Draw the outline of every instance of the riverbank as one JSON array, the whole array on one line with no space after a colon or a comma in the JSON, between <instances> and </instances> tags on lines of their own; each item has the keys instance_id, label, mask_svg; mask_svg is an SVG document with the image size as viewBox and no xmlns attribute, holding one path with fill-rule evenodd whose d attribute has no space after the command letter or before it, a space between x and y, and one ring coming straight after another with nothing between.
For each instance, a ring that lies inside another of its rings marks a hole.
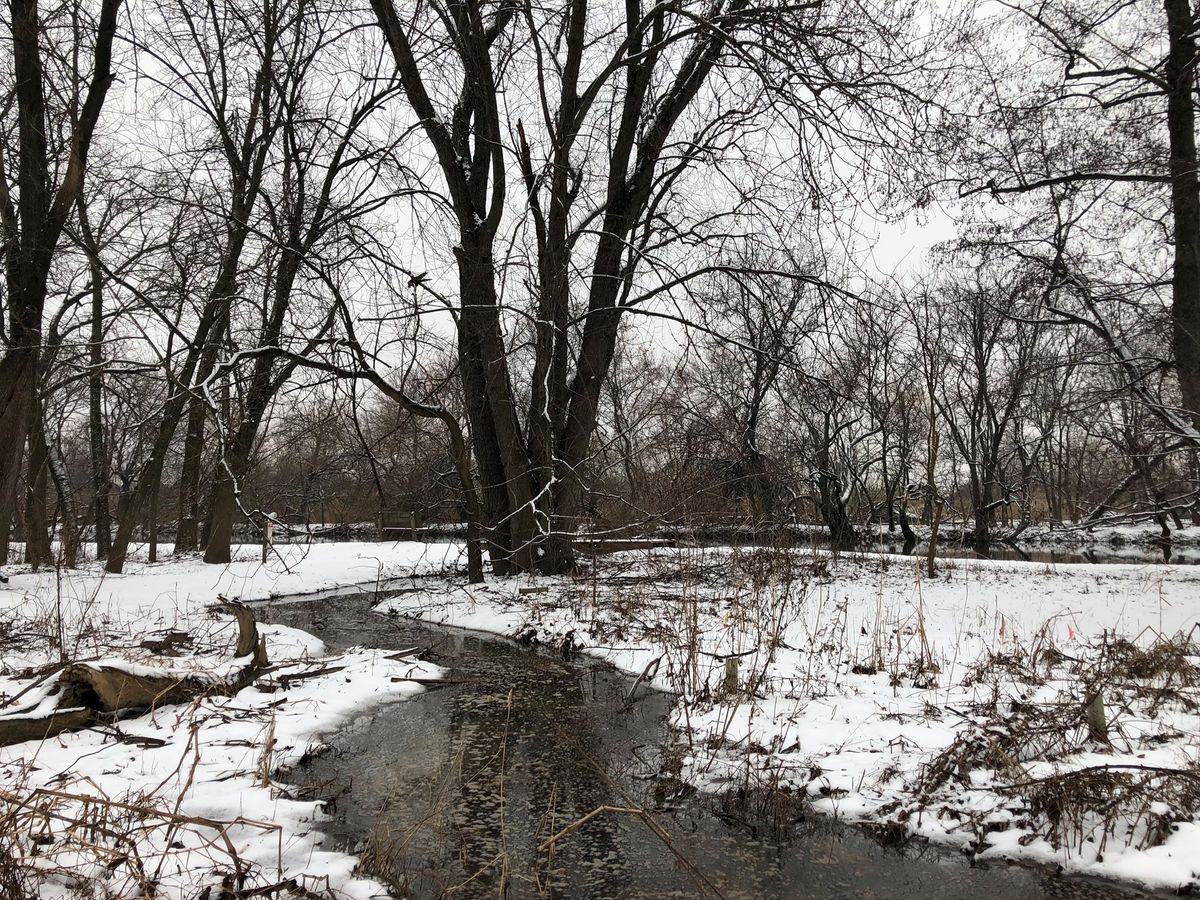
<instances>
[{"instance_id":1,"label":"riverbank","mask_svg":"<svg viewBox=\"0 0 1200 900\"><path fill-rule=\"evenodd\" d=\"M154 564L133 561L123 577L105 576L95 567L69 573L16 571L0 598L0 698L15 710L52 697L34 682L64 659L217 678L231 670L235 625L209 608L218 599L261 600L425 574L381 605L380 612L506 635L568 655L584 652L632 674L634 697L651 683L678 695L670 720L678 741L663 767L680 785L789 792L820 811L872 826L893 841L916 834L983 859L1024 859L1172 891L1197 883L1198 802L1200 569L1155 565L1052 566L1012 562L943 560L933 581L912 558L862 553L839 557L808 551L687 548L607 557L594 577L496 579L477 587L444 576L459 561L456 545L360 543L285 547L264 566L257 548L243 548L233 565L217 568L189 559ZM154 885L160 896L194 897L204 885L298 886L365 898L383 887L354 875L355 857L323 850L318 803L285 785L287 768L372 704L411 695L440 670L400 653L352 649L332 655L309 631L264 624L271 670L232 697L216 693L105 727L0 749L0 813L16 864L0 868L5 889L38 879L44 896L78 896L95 883L120 896Z\"/></svg>"},{"instance_id":2,"label":"riverbank","mask_svg":"<svg viewBox=\"0 0 1200 900\"><path fill-rule=\"evenodd\" d=\"M613 558L593 580L506 579L479 586L435 582L381 605L390 614L497 633L597 657L679 696L671 721L679 736L678 768L681 779L709 788L762 787L802 794L820 811L881 828L894 839L916 834L984 859L1021 859L1170 890L1193 889L1200 880L1200 768L1200 630L1200 572L1186 567L1104 565L1055 567L1032 563L947 560L932 581L911 558L878 555L847 557L754 550L688 549Z\"/></svg>"},{"instance_id":3,"label":"riverbank","mask_svg":"<svg viewBox=\"0 0 1200 900\"><path fill-rule=\"evenodd\" d=\"M448 674L442 686L412 701L382 709L330 738L331 752L315 756L294 770L289 779L337 802L338 817L324 826L330 846L354 848L364 870L392 886L397 897L574 898L593 900L682 897L698 900L860 900L885 896L894 900L953 900L980 895L995 900L1144 900L1145 894L1089 879L1063 879L1044 867L981 864L918 840L902 848L882 841L870 831L807 813L804 801L780 796L697 793L671 774L670 695L638 686L634 703L627 700L634 679L585 656L526 649L507 638L398 618L382 622L371 610L377 597L348 594L309 602L267 604L259 611L271 620L304 629L319 627L329 646L425 647Z\"/></svg>"},{"instance_id":4,"label":"riverbank","mask_svg":"<svg viewBox=\"0 0 1200 900\"><path fill-rule=\"evenodd\" d=\"M322 736L352 721L373 705L414 695L441 675L439 668L405 653L353 648L332 655L312 633L276 625L260 625L269 664L239 691L229 677L245 660L233 659L237 628L231 616L211 610L218 599L251 601L440 570L456 558L456 548L402 543L283 547L264 564L257 547L240 548L233 564L218 569L191 558L152 564L134 558L123 576L106 576L94 565L72 572L10 570L11 579L0 594L0 721L47 714L68 701L53 688L64 662L181 681L208 680L214 687L187 703L169 705L89 729L0 747L0 888L5 897L147 896L189 898L218 895L224 889L278 896L302 892L363 899L386 893L381 884L355 875L356 857L323 849L320 802L293 791L286 782L287 769L321 746Z\"/></svg>"}]
</instances>

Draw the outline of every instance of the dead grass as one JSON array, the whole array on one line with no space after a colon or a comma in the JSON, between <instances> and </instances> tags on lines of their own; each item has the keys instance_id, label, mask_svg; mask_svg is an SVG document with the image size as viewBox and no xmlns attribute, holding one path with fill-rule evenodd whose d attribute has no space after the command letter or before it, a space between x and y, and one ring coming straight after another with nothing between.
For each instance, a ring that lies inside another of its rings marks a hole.
<instances>
[{"instance_id":1,"label":"dead grass","mask_svg":"<svg viewBox=\"0 0 1200 900\"><path fill-rule=\"evenodd\" d=\"M1070 771L1048 777L1004 786L1005 793L1018 795L1028 806L1030 819L1043 823L1042 834L1054 847L1083 852L1085 843L1095 842L1101 860L1109 842L1114 840L1140 850L1161 844L1180 818L1189 819L1200 806L1200 769L1183 770L1127 768L1103 765Z\"/></svg>"},{"instance_id":2,"label":"dead grass","mask_svg":"<svg viewBox=\"0 0 1200 900\"><path fill-rule=\"evenodd\" d=\"M1169 706L1181 714L1200 709L1200 669L1191 633L1168 637L1148 631L1135 640L1105 636L1074 658L1039 640L1022 649L994 654L970 671L969 682L992 693L961 714L970 720L948 747L929 762L914 788L915 802L906 806L895 804L884 813L901 821L928 813L954 818L979 835L976 845L985 846L987 832L1007 828L1025 829L1022 844L1042 838L1059 851L1102 854L1114 844L1142 850L1162 842L1177 822L1190 821L1200 812L1200 767L1193 763L1176 767L1137 762L1152 747L1180 736L1177 732L1154 731L1153 724ZM983 783L1002 798L1010 820L1000 823L960 801L965 789L978 790ZM1102 702L1101 721L1096 723L1096 697ZM1053 688L1053 700L1033 700ZM1095 764L1097 753L1111 760Z\"/></svg>"}]
</instances>

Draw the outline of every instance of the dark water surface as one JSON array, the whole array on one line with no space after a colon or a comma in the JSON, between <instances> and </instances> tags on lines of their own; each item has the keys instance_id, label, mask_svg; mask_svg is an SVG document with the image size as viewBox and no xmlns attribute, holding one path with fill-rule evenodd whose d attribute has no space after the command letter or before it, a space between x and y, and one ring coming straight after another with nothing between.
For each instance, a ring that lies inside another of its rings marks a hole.
<instances>
[{"instance_id":1,"label":"dark water surface","mask_svg":"<svg viewBox=\"0 0 1200 900\"><path fill-rule=\"evenodd\" d=\"M915 843L900 851L876 842L864 832L784 804L765 817L759 804L681 796L676 782L663 774L670 697L654 691L627 706L632 680L603 665L527 650L508 640L374 616L369 607L380 598L360 594L258 607L262 619L314 631L334 650L360 645L397 649L420 648L448 671L451 681L414 699L381 707L329 738L333 750L307 761L287 780L332 803L333 821L321 825L335 848L363 852L365 867L409 897L667 898L672 897L784 898L1122 898L1144 896L1094 881L1061 878L1042 870L1001 864L974 868L962 856ZM602 812L558 840L553 853L539 852L539 843L602 806L651 808L655 829L630 812Z\"/></svg>"},{"instance_id":2,"label":"dark water surface","mask_svg":"<svg viewBox=\"0 0 1200 900\"><path fill-rule=\"evenodd\" d=\"M983 559L1036 562L1050 565L1069 564L1073 565L1102 564L1154 564L1193 565L1200 564L1200 548L1185 546L1174 548L1170 546L1125 545L1061 546L1043 544L1023 546L994 542L985 550L978 550L968 544L951 543L938 546L936 553L938 559L962 560ZM927 554L927 545L906 546L901 542L871 539L852 552L871 554L883 553L923 557ZM831 549L828 541L817 539L807 545L817 549Z\"/></svg>"}]
</instances>

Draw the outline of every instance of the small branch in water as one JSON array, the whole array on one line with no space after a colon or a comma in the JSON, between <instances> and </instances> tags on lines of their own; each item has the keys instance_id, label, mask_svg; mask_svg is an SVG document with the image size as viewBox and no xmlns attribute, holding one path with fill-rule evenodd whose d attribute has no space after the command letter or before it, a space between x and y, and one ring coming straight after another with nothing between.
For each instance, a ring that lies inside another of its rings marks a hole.
<instances>
[{"instance_id":1,"label":"small branch in water","mask_svg":"<svg viewBox=\"0 0 1200 900\"><path fill-rule=\"evenodd\" d=\"M619 807L603 805L596 808L562 829L537 847L539 853L547 852L561 839L581 827L594 818L605 813L630 814L645 818L647 814L644 809L631 807Z\"/></svg>"},{"instance_id":2,"label":"small branch in water","mask_svg":"<svg viewBox=\"0 0 1200 900\"><path fill-rule=\"evenodd\" d=\"M644 681L648 681L657 675L663 656L660 655L649 662L635 681L628 693L625 701L627 706L632 703L638 688Z\"/></svg>"}]
</instances>

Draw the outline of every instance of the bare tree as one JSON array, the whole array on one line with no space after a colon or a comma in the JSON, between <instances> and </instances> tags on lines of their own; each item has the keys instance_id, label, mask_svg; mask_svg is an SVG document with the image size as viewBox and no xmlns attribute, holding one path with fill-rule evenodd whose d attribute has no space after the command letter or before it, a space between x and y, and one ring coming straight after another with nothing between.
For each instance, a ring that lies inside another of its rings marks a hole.
<instances>
[{"instance_id":1,"label":"bare tree","mask_svg":"<svg viewBox=\"0 0 1200 900\"><path fill-rule=\"evenodd\" d=\"M1020 198L1055 209L1074 199L1075 215L1087 209L1087 222L1073 230L1072 243L1077 260L1088 254L1095 258L1090 275L1101 277L1140 275L1140 293L1149 308L1158 305L1158 265L1151 254L1171 244L1170 337L1181 396L1171 426L1190 444L1200 443L1200 196L1195 139L1196 15L1187 0L1133 0L1121 3L1071 1L1004 4L998 23L981 12L967 43L981 63L977 78L968 78L961 123L960 164L966 194L985 192L1000 199ZM1114 267L1103 234L1126 235L1132 231L1142 236L1135 257ZM1055 232L1056 216L1041 216L1047 238ZM1030 41L1018 44L1010 39L1014 28L1024 29ZM1116 343L1108 349L1120 362L1129 349ZM1089 319L1103 329L1106 314Z\"/></svg>"},{"instance_id":2,"label":"bare tree","mask_svg":"<svg viewBox=\"0 0 1200 900\"><path fill-rule=\"evenodd\" d=\"M0 551L6 553L19 470L29 429L34 421L44 311L51 265L60 238L82 186L88 155L108 90L113 80L112 51L120 0L103 0L91 32L92 71L85 85L71 85L85 96L67 141L51 143L47 116L62 115L62 110L47 109L47 36L37 0L11 0L9 25L13 65L13 78L6 107L16 108L16 128L6 127L0 134L0 216L3 232L8 318L3 334L4 351L0 361Z\"/></svg>"},{"instance_id":3,"label":"bare tree","mask_svg":"<svg viewBox=\"0 0 1200 900\"><path fill-rule=\"evenodd\" d=\"M402 18L391 0L372 1L409 102L437 161L451 218L459 300L458 332L460 365L496 569L569 571L584 469L624 316L712 269L680 257L683 245L702 246L716 238L726 217L751 201L730 184L731 201L689 218L677 192L693 172L749 152L742 142L764 115L789 124L804 147L817 147L840 128L840 147L898 137L908 121L893 87L898 34L882 24L883 11L808 2L781 8L742 0L688 3L681 7L627 5L613 9L618 25L602 29L584 0L551 10L459 0ZM510 215L533 236L528 265L533 347L526 374L528 406L521 415L502 313L500 280L509 264L496 260L497 238ZM523 186L523 208L508 200L512 161Z\"/></svg>"}]
</instances>

